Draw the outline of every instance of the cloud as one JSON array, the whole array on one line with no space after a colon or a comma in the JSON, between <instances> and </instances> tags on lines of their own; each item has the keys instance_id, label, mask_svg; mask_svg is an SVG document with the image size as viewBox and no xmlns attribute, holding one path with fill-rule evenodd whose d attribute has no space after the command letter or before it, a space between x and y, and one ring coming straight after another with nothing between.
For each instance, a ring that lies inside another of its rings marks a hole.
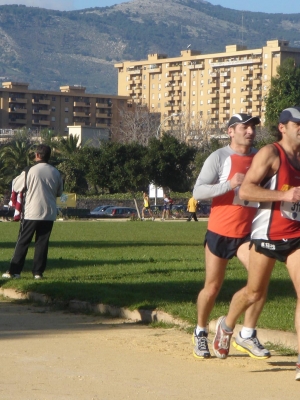
<instances>
[{"instance_id":1,"label":"cloud","mask_svg":"<svg viewBox=\"0 0 300 400\"><path fill-rule=\"evenodd\" d=\"M21 0L23 1L17 0L0 0L0 6L2 5L6 5L19 4L27 6L37 7L55 10L66 11L74 10L74 0L46 0L48 1L42 0Z\"/></svg>"}]
</instances>

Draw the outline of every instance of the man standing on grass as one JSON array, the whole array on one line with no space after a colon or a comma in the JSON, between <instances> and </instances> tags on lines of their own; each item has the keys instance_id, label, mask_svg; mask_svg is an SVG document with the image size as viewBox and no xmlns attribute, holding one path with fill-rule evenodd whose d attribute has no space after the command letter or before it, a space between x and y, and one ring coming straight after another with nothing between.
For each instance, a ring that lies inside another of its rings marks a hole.
<instances>
[{"instance_id":1,"label":"man standing on grass","mask_svg":"<svg viewBox=\"0 0 300 400\"><path fill-rule=\"evenodd\" d=\"M300 107L290 107L281 112L278 125L279 141L265 146L256 155L240 189L240 197L252 201L260 201L260 207L253 221L251 237L248 281L246 286L234 295L227 316L218 318L216 334L212 345L216 356L223 359L228 357L231 335L238 318L241 314L262 301L266 292L274 265L277 260L285 263L295 288L297 296L297 303L295 315L295 324L298 340L298 353L300 349L300 270L299 266L300 254ZM300 354L298 354L298 361L296 365L296 380L300 381Z\"/></svg>"},{"instance_id":2,"label":"man standing on grass","mask_svg":"<svg viewBox=\"0 0 300 400\"><path fill-rule=\"evenodd\" d=\"M49 146L41 144L37 146L35 156L36 165L30 168L27 174L24 170L13 182L13 190L19 193L24 191L25 202L23 205L23 217L20 222L20 227L18 239L10 266L8 271L2 275L2 278L19 278L24 265L29 245L35 233L35 248L32 272L35 279L41 279L46 268L49 240L53 225L57 215L56 198L62 195L63 185L59 171L48 163L51 154L51 150Z\"/></svg>"},{"instance_id":3,"label":"man standing on grass","mask_svg":"<svg viewBox=\"0 0 300 400\"><path fill-rule=\"evenodd\" d=\"M230 140L230 144L212 153L205 162L194 187L193 196L198 201L212 198L212 204L205 241L205 252L206 274L204 287L199 293L197 302L198 320L193 336L194 349L193 354L197 359L210 358L210 353L207 342L208 333L207 328L208 319L223 283L226 267L230 259L236 256L248 270L249 247L251 224L256 211L257 203L251 203L241 200L239 196L239 188L256 152L252 147L256 132L256 125L260 123L260 118L241 113L233 115L230 119L228 125L228 133ZM245 316L244 325L236 340L238 348L254 358L263 359L270 357L269 351L264 348L257 338L255 327L264 303L266 292L262 299L248 310Z\"/></svg>"},{"instance_id":4,"label":"man standing on grass","mask_svg":"<svg viewBox=\"0 0 300 400\"><path fill-rule=\"evenodd\" d=\"M198 208L198 204L197 200L194 199L194 197L192 197L188 200L187 209L187 210L190 214L187 220L187 222L191 221L192 219L196 222L198 222L197 216L196 213Z\"/></svg>"}]
</instances>

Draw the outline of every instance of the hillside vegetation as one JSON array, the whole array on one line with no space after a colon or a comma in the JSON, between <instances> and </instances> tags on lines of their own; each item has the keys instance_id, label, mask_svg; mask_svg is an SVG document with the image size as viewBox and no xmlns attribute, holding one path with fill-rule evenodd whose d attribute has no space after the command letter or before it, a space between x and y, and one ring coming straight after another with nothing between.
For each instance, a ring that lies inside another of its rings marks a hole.
<instances>
[{"instance_id":1,"label":"hillside vegetation","mask_svg":"<svg viewBox=\"0 0 300 400\"><path fill-rule=\"evenodd\" d=\"M112 64L124 60L145 59L149 53L158 52L176 56L190 44L192 48L207 53L224 51L226 44L243 44L250 48L261 48L266 41L277 38L289 40L291 46L299 48L300 14L274 14L243 12L212 5L202 0L132 0L132 1L110 7L104 7L65 12L48 10L41 8L12 5L0 6L0 80L27 81L32 89L58 90L59 86L69 84L80 84L87 87L87 91L93 93L117 93L117 73Z\"/></svg>"}]
</instances>

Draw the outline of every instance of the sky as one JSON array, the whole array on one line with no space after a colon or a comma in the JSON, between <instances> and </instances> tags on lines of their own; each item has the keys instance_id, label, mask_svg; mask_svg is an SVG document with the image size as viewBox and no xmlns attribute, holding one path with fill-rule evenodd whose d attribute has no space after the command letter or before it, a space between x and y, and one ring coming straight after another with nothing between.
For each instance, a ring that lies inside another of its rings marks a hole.
<instances>
[{"instance_id":1,"label":"sky","mask_svg":"<svg viewBox=\"0 0 300 400\"><path fill-rule=\"evenodd\" d=\"M237 0L210 0L209 2L214 5L220 5L224 7L239 10L258 12L275 13L284 13L289 14L296 13L300 13L300 0L290 0L286 1L278 0L243 0L245 1ZM77 10L94 7L103 7L128 2L128 0L3 0L5 1L0 0L0 5L9 4L20 4L24 5L64 11Z\"/></svg>"}]
</instances>

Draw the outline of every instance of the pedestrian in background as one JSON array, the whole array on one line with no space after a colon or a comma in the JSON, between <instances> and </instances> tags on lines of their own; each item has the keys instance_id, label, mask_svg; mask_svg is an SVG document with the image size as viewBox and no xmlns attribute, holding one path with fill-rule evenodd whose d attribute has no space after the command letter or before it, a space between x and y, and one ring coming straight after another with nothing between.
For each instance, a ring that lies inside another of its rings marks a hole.
<instances>
[{"instance_id":1,"label":"pedestrian in background","mask_svg":"<svg viewBox=\"0 0 300 400\"><path fill-rule=\"evenodd\" d=\"M62 195L63 189L63 183L59 171L48 163L51 154L51 150L49 146L41 144L36 147L35 158L36 163L27 173L24 171L13 180L13 190L18 193L24 191L23 215L20 222L20 229L16 245L9 269L2 277L7 279L12 278L16 279L20 277L25 261L29 245L35 234L35 246L32 272L34 279L41 279L45 270L47 262L48 248L49 240L54 222L56 218L57 214L56 198Z\"/></svg>"},{"instance_id":2,"label":"pedestrian in background","mask_svg":"<svg viewBox=\"0 0 300 400\"><path fill-rule=\"evenodd\" d=\"M192 221L190 220L194 219L194 221L198 222L197 216L196 214L198 207L198 201L193 198L195 197L191 197L188 201L187 208L187 210L190 214L189 219L188 217L187 222Z\"/></svg>"}]
</instances>

